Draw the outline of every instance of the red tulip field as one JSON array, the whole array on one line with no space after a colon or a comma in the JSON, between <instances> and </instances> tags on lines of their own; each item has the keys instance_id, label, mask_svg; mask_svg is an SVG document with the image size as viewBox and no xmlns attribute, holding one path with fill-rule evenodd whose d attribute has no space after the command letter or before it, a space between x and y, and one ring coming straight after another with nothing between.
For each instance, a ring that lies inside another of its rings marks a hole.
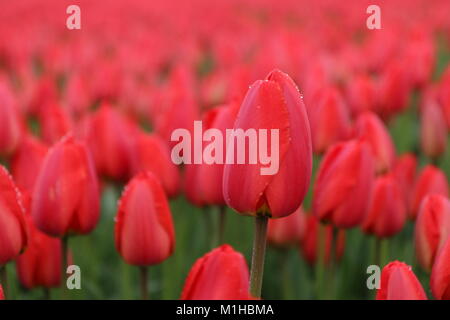
<instances>
[{"instance_id":1,"label":"red tulip field","mask_svg":"<svg viewBox=\"0 0 450 320\"><path fill-rule=\"evenodd\" d=\"M353 0L343 1L321 0L101 0L32 0L14 1L0 0L0 300L250 300L260 303L271 300L450 300L450 0ZM195 312L181 309L176 314Z\"/></svg>"}]
</instances>

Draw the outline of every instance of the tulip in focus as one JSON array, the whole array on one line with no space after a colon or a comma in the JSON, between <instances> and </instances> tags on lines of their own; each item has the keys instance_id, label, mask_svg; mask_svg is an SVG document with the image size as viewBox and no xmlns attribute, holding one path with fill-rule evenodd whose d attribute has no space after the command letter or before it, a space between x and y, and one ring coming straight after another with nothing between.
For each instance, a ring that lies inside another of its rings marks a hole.
<instances>
[{"instance_id":1,"label":"tulip in focus","mask_svg":"<svg viewBox=\"0 0 450 320\"><path fill-rule=\"evenodd\" d=\"M446 242L441 248L438 253L431 274L430 285L433 295L436 299L443 300L450 300L450 237L448 237Z\"/></svg>"},{"instance_id":2,"label":"tulip in focus","mask_svg":"<svg viewBox=\"0 0 450 320\"><path fill-rule=\"evenodd\" d=\"M417 258L420 264L425 270L430 271L432 267L438 251L450 235L450 201L444 196L436 194L432 194L426 196L422 201L415 225L415 248Z\"/></svg>"},{"instance_id":3,"label":"tulip in focus","mask_svg":"<svg viewBox=\"0 0 450 320\"><path fill-rule=\"evenodd\" d=\"M225 244L209 252L195 262L188 275L181 296L181 300L248 300L250 297L248 293L249 285L249 274L247 264L243 255L236 251L230 246Z\"/></svg>"},{"instance_id":4,"label":"tulip in focus","mask_svg":"<svg viewBox=\"0 0 450 320\"><path fill-rule=\"evenodd\" d=\"M381 288L377 291L376 300L427 300L427 297L423 288L419 281L413 272L411 267L402 262L394 261L384 267L381 274Z\"/></svg>"}]
</instances>

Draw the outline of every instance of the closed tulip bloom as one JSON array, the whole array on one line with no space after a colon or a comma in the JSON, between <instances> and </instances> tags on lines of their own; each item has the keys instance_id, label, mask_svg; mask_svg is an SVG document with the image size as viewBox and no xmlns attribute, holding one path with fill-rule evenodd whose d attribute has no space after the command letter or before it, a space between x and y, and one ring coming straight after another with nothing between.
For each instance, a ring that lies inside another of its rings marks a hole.
<instances>
[{"instance_id":1,"label":"closed tulip bloom","mask_svg":"<svg viewBox=\"0 0 450 320\"><path fill-rule=\"evenodd\" d=\"M299 242L303 240L306 230L306 217L301 207L299 207L294 213L286 217L278 219L273 219L269 220L268 227L267 239L270 244L277 247L283 247L296 246Z\"/></svg>"},{"instance_id":2,"label":"closed tulip bloom","mask_svg":"<svg viewBox=\"0 0 450 320\"><path fill-rule=\"evenodd\" d=\"M38 229L52 236L64 236L72 233L79 234L89 233L97 224L99 217L99 190L97 178L93 162L84 143L76 140L71 136L66 136L49 150L37 178L32 198L32 207L31 211L34 222Z\"/></svg>"},{"instance_id":3,"label":"closed tulip bloom","mask_svg":"<svg viewBox=\"0 0 450 320\"><path fill-rule=\"evenodd\" d=\"M11 172L18 187L32 193L41 166L44 161L48 149L46 145L30 135L27 135L23 140L17 151L11 159Z\"/></svg>"},{"instance_id":4,"label":"closed tulip bloom","mask_svg":"<svg viewBox=\"0 0 450 320\"><path fill-rule=\"evenodd\" d=\"M249 299L249 273L246 261L242 254L236 251L229 245L225 244L209 252L195 262L188 275L181 296L181 300L245 300Z\"/></svg>"},{"instance_id":5,"label":"closed tulip bloom","mask_svg":"<svg viewBox=\"0 0 450 320\"><path fill-rule=\"evenodd\" d=\"M417 258L420 264L425 270L430 271L433 265L437 252L450 235L450 201L444 196L436 194L432 194L426 196L422 201L415 225L415 248Z\"/></svg>"},{"instance_id":6,"label":"closed tulip bloom","mask_svg":"<svg viewBox=\"0 0 450 320\"><path fill-rule=\"evenodd\" d=\"M5 298L2 285L0 283L0 300L5 300Z\"/></svg>"},{"instance_id":7,"label":"closed tulip bloom","mask_svg":"<svg viewBox=\"0 0 450 320\"><path fill-rule=\"evenodd\" d=\"M223 190L226 203L241 214L257 216L261 214L273 217L282 217L293 213L301 204L308 189L311 176L312 160L311 138L308 119L302 99L297 87L288 75L278 70L274 70L268 76L266 80L257 81L251 86L242 104L233 129L267 129L269 137L272 129L279 129L279 169L274 175L261 175L262 164L224 164ZM268 154L272 153L269 146Z\"/></svg>"},{"instance_id":8,"label":"closed tulip bloom","mask_svg":"<svg viewBox=\"0 0 450 320\"><path fill-rule=\"evenodd\" d=\"M395 160L395 148L391 137L387 129L381 120L373 112L365 112L358 117L355 126L355 130L356 136L367 141L372 150L375 161L376 171L378 173L382 173L391 169Z\"/></svg>"},{"instance_id":9,"label":"closed tulip bloom","mask_svg":"<svg viewBox=\"0 0 450 320\"><path fill-rule=\"evenodd\" d=\"M380 238L391 237L400 231L403 227L407 217L406 203L401 189L393 174L387 174L376 179L372 193L368 213L362 225L362 229L369 234L373 234Z\"/></svg>"},{"instance_id":10,"label":"closed tulip bloom","mask_svg":"<svg viewBox=\"0 0 450 320\"><path fill-rule=\"evenodd\" d=\"M158 136L153 134L139 133L135 143L136 161L134 170L135 174L144 171L150 171L157 176L168 196L171 197L176 196L178 192L180 184L180 176L178 168L172 161L170 154L170 150L167 144Z\"/></svg>"},{"instance_id":11,"label":"closed tulip bloom","mask_svg":"<svg viewBox=\"0 0 450 320\"><path fill-rule=\"evenodd\" d=\"M20 116L18 111L17 106L11 91L4 81L3 79L0 83L0 155L9 155L14 152L19 145L21 141L22 133L22 125L20 120Z\"/></svg>"},{"instance_id":12,"label":"closed tulip bloom","mask_svg":"<svg viewBox=\"0 0 450 320\"><path fill-rule=\"evenodd\" d=\"M385 266L382 271L380 289L377 291L376 300L427 300L427 297L423 288L419 281L413 272L411 267L402 262L394 261Z\"/></svg>"},{"instance_id":13,"label":"closed tulip bloom","mask_svg":"<svg viewBox=\"0 0 450 320\"><path fill-rule=\"evenodd\" d=\"M414 184L416 176L417 164L417 159L412 153L408 153L399 157L395 162L392 172L399 184L402 189L408 208L410 203L411 193L411 188Z\"/></svg>"},{"instance_id":14,"label":"closed tulip bloom","mask_svg":"<svg viewBox=\"0 0 450 320\"><path fill-rule=\"evenodd\" d=\"M445 117L441 108L436 101L430 100L425 102L421 111L421 129L420 134L421 148L427 156L434 159L439 157L444 153L446 148L448 131Z\"/></svg>"},{"instance_id":15,"label":"closed tulip bloom","mask_svg":"<svg viewBox=\"0 0 450 320\"><path fill-rule=\"evenodd\" d=\"M175 242L175 237L171 213L168 203L167 197L163 188L154 174L150 172L142 172L135 176L127 185L120 199L116 218L115 233L115 242L117 250L128 264L143 266L158 264L166 259L173 253Z\"/></svg>"},{"instance_id":16,"label":"closed tulip bloom","mask_svg":"<svg viewBox=\"0 0 450 320\"><path fill-rule=\"evenodd\" d=\"M432 165L427 165L421 172L415 183L413 190L411 199L410 216L411 219L415 219L421 203L425 196L429 194L439 194L448 197L449 189L447 179L443 171L436 167Z\"/></svg>"},{"instance_id":17,"label":"closed tulip bloom","mask_svg":"<svg viewBox=\"0 0 450 320\"><path fill-rule=\"evenodd\" d=\"M370 77L367 74L357 75L347 83L346 97L353 115L357 115L363 112L373 110L375 106L375 93L376 95L374 84Z\"/></svg>"},{"instance_id":18,"label":"closed tulip bloom","mask_svg":"<svg viewBox=\"0 0 450 320\"><path fill-rule=\"evenodd\" d=\"M332 146L326 153L319 167L316 180L313 191L313 214L324 222L330 222L339 228L351 228L361 223L365 217L367 211L374 179L374 163L370 149L366 142L359 140L352 140Z\"/></svg>"},{"instance_id":19,"label":"closed tulip bloom","mask_svg":"<svg viewBox=\"0 0 450 320\"><path fill-rule=\"evenodd\" d=\"M350 118L348 108L338 90L338 89L332 87L323 89L319 96L317 105L309 106L309 110L308 113L311 125L312 139L314 151L316 153L322 153L326 151L328 147L335 143L346 139L349 133L350 125Z\"/></svg>"},{"instance_id":20,"label":"closed tulip bloom","mask_svg":"<svg viewBox=\"0 0 450 320\"><path fill-rule=\"evenodd\" d=\"M51 237L40 231L34 226L30 216L26 216L30 239L27 249L23 254L19 256L16 262L17 272L20 281L23 286L29 289L41 286L46 288L59 287L61 280L61 265L62 261L61 256L61 239L57 238Z\"/></svg>"},{"instance_id":21,"label":"closed tulip bloom","mask_svg":"<svg viewBox=\"0 0 450 320\"><path fill-rule=\"evenodd\" d=\"M28 237L24 217L24 209L21 202L21 196L12 179L7 170L2 166L0 166L0 266L4 265L8 262L16 258L26 247Z\"/></svg>"},{"instance_id":22,"label":"closed tulip bloom","mask_svg":"<svg viewBox=\"0 0 450 320\"><path fill-rule=\"evenodd\" d=\"M49 102L43 107L41 109L39 113L39 119L41 134L43 140L50 145L54 144L64 136L70 131L72 126L71 121L64 108L55 102Z\"/></svg>"},{"instance_id":23,"label":"closed tulip bloom","mask_svg":"<svg viewBox=\"0 0 450 320\"><path fill-rule=\"evenodd\" d=\"M450 237L448 237L447 240L441 248L438 253L433 266L431 274L430 283L431 290L435 298L441 300L450 300Z\"/></svg>"}]
</instances>

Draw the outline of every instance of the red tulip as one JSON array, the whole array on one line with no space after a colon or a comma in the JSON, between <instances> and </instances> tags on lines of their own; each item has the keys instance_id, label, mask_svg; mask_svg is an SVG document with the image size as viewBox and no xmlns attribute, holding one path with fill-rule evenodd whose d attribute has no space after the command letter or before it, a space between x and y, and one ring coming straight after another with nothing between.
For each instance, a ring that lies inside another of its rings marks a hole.
<instances>
[{"instance_id":1,"label":"red tulip","mask_svg":"<svg viewBox=\"0 0 450 320\"><path fill-rule=\"evenodd\" d=\"M172 161L168 145L158 136L153 134L139 133L136 141L136 145L135 149L136 153L136 159L134 171L135 174L144 171L150 171L157 176L168 196L171 197L176 196L178 192L180 183L180 175L177 166Z\"/></svg>"},{"instance_id":2,"label":"red tulip","mask_svg":"<svg viewBox=\"0 0 450 320\"><path fill-rule=\"evenodd\" d=\"M2 286L0 283L0 300L5 300L5 298Z\"/></svg>"},{"instance_id":3,"label":"red tulip","mask_svg":"<svg viewBox=\"0 0 450 320\"><path fill-rule=\"evenodd\" d=\"M299 207L294 213L286 217L281 218L277 219L270 219L268 225L267 238L269 243L275 246L280 247L287 247L291 246L296 245L303 239L306 231L306 217L301 207Z\"/></svg>"},{"instance_id":4,"label":"red tulip","mask_svg":"<svg viewBox=\"0 0 450 320\"><path fill-rule=\"evenodd\" d=\"M447 141L447 126L443 112L441 108L437 103L431 99L428 99L424 104L421 113L421 132L420 130L421 147L424 153L431 158L436 158L440 156L445 152Z\"/></svg>"},{"instance_id":5,"label":"red tulip","mask_svg":"<svg viewBox=\"0 0 450 320\"><path fill-rule=\"evenodd\" d=\"M63 107L54 102L50 102L40 109L39 116L40 127L42 139L46 142L51 145L55 143L59 140L71 130L72 125L69 117Z\"/></svg>"},{"instance_id":6,"label":"red tulip","mask_svg":"<svg viewBox=\"0 0 450 320\"><path fill-rule=\"evenodd\" d=\"M247 215L259 215L262 210L264 214L274 217L282 217L291 214L300 206L309 186L312 166L312 152L308 118L298 89L290 77L280 71L276 70L270 73L266 80L255 82L250 88L241 106L234 128L246 130L251 128L256 130L261 129L279 129L279 171L274 175L261 175L262 164L224 164L223 192L226 203L240 213ZM271 154L270 147L267 154Z\"/></svg>"},{"instance_id":7,"label":"red tulip","mask_svg":"<svg viewBox=\"0 0 450 320\"><path fill-rule=\"evenodd\" d=\"M423 288L419 281L413 272L411 267L402 262L394 261L385 266L382 271L381 278L381 288L377 291L376 300L427 300L427 297Z\"/></svg>"},{"instance_id":8,"label":"red tulip","mask_svg":"<svg viewBox=\"0 0 450 320\"><path fill-rule=\"evenodd\" d=\"M77 141L70 135L62 139L54 146L48 152L38 176L32 197L32 214L35 225L42 231L52 236L63 236L69 233L85 234L90 232L96 225L99 218L99 190L97 178L92 160L84 143Z\"/></svg>"},{"instance_id":9,"label":"red tulip","mask_svg":"<svg viewBox=\"0 0 450 320\"><path fill-rule=\"evenodd\" d=\"M308 108L308 115L310 120L314 152L318 153L322 153L326 151L328 147L337 142L344 140L348 136L350 127L350 118L348 109L340 93L336 88L330 87L322 90L320 94L316 105L310 106Z\"/></svg>"},{"instance_id":10,"label":"red tulip","mask_svg":"<svg viewBox=\"0 0 450 320\"><path fill-rule=\"evenodd\" d=\"M28 239L24 217L24 210L21 201L21 196L12 179L7 170L2 166L0 166L0 248L0 266L4 265L8 262L14 259L23 251L27 244Z\"/></svg>"},{"instance_id":11,"label":"red tulip","mask_svg":"<svg viewBox=\"0 0 450 320\"><path fill-rule=\"evenodd\" d=\"M48 150L47 146L35 138L28 134L23 140L19 148L12 158L11 161L11 171L18 187L32 193L38 174Z\"/></svg>"},{"instance_id":12,"label":"red tulip","mask_svg":"<svg viewBox=\"0 0 450 320\"><path fill-rule=\"evenodd\" d=\"M367 111L374 110L376 98L375 95L376 94L374 84L370 77L367 75L364 74L360 75L356 75L352 80L348 81L346 93L347 99L351 110L354 115L357 115L363 112Z\"/></svg>"},{"instance_id":13,"label":"red tulip","mask_svg":"<svg viewBox=\"0 0 450 320\"><path fill-rule=\"evenodd\" d=\"M244 257L230 246L225 244L211 251L196 261L190 271L185 283L181 296L181 300L245 300L249 299L249 271Z\"/></svg>"},{"instance_id":14,"label":"red tulip","mask_svg":"<svg viewBox=\"0 0 450 320\"><path fill-rule=\"evenodd\" d=\"M356 136L367 141L371 148L375 161L376 173L382 173L388 171L392 168L395 158L395 147L387 129L379 118L373 112L366 112L358 116L355 126Z\"/></svg>"},{"instance_id":15,"label":"red tulip","mask_svg":"<svg viewBox=\"0 0 450 320\"><path fill-rule=\"evenodd\" d=\"M416 176L417 160L413 154L407 153L398 158L395 162L392 172L399 184L402 189L403 194L407 204L408 204L408 208L411 201L411 186L414 185L415 180Z\"/></svg>"},{"instance_id":16,"label":"red tulip","mask_svg":"<svg viewBox=\"0 0 450 320\"><path fill-rule=\"evenodd\" d=\"M361 223L365 217L368 208L374 177L374 163L369 147L366 142L359 140L350 140L350 141L337 144L331 147L325 155L319 167L316 180L313 191L313 214L322 221L332 223L339 228L351 228Z\"/></svg>"},{"instance_id":17,"label":"red tulip","mask_svg":"<svg viewBox=\"0 0 450 320\"><path fill-rule=\"evenodd\" d=\"M326 264L330 263L331 255L331 250L333 238L333 225L321 225L320 221L313 215L306 217L306 223L305 234L300 244L300 248L306 261L311 265L313 265L317 262L319 253L319 237L324 237L323 241L325 246L325 262ZM339 230L337 236L335 246L335 252L333 252L335 259L338 260L343 256L345 247L345 230ZM324 230L322 234L318 231L321 226Z\"/></svg>"},{"instance_id":18,"label":"red tulip","mask_svg":"<svg viewBox=\"0 0 450 320\"><path fill-rule=\"evenodd\" d=\"M22 133L22 126L19 113L13 95L11 91L3 80L0 83L0 155L9 155L15 151L19 145L21 141Z\"/></svg>"},{"instance_id":19,"label":"red tulip","mask_svg":"<svg viewBox=\"0 0 450 320\"><path fill-rule=\"evenodd\" d=\"M450 237L448 237L444 245L442 246L437 255L433 266L431 275L430 284L431 290L435 298L441 300L450 300Z\"/></svg>"},{"instance_id":20,"label":"red tulip","mask_svg":"<svg viewBox=\"0 0 450 320\"><path fill-rule=\"evenodd\" d=\"M173 253L175 242L175 237L172 219L170 210L165 192L158 180L151 172L142 172L134 177L127 185L121 197L116 218L115 233L115 243L118 251L127 263L134 265L144 266L158 264L167 258Z\"/></svg>"},{"instance_id":21,"label":"red tulip","mask_svg":"<svg viewBox=\"0 0 450 320\"><path fill-rule=\"evenodd\" d=\"M371 197L368 213L362 225L362 229L369 234L373 234L380 238L389 237L399 232L403 227L407 217L406 203L401 189L393 174L388 174L383 176L378 177L375 182Z\"/></svg>"},{"instance_id":22,"label":"red tulip","mask_svg":"<svg viewBox=\"0 0 450 320\"><path fill-rule=\"evenodd\" d=\"M426 195L431 194L440 194L444 196L448 197L449 191L448 183L445 175L443 171L436 167L432 165L427 165L421 172L417 179L413 189L411 201L411 205L410 218L415 220L420 204Z\"/></svg>"},{"instance_id":23,"label":"red tulip","mask_svg":"<svg viewBox=\"0 0 450 320\"><path fill-rule=\"evenodd\" d=\"M439 249L450 235L450 202L446 197L436 194L431 194L424 197L422 201L415 225L415 246L417 259L423 268L430 271L433 265L437 253Z\"/></svg>"}]
</instances>

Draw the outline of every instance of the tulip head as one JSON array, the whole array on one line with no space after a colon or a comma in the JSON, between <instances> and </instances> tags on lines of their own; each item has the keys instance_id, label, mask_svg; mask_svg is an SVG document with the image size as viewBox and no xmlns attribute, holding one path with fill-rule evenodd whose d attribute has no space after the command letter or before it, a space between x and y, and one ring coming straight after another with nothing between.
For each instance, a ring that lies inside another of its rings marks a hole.
<instances>
[{"instance_id":1,"label":"tulip head","mask_svg":"<svg viewBox=\"0 0 450 320\"><path fill-rule=\"evenodd\" d=\"M2 80L0 83L0 155L11 155L19 146L23 133L22 125L17 106L10 88Z\"/></svg>"},{"instance_id":2,"label":"tulip head","mask_svg":"<svg viewBox=\"0 0 450 320\"><path fill-rule=\"evenodd\" d=\"M411 186L413 186L416 178L417 160L413 154L408 153L399 157L395 162L392 172L399 184L402 190L408 209L409 209L410 200L411 196Z\"/></svg>"},{"instance_id":3,"label":"tulip head","mask_svg":"<svg viewBox=\"0 0 450 320\"><path fill-rule=\"evenodd\" d=\"M424 104L421 110L421 118L420 136L421 148L427 156L433 159L437 158L445 152L447 141L448 130L443 111L434 99L427 99Z\"/></svg>"},{"instance_id":4,"label":"tulip head","mask_svg":"<svg viewBox=\"0 0 450 320\"><path fill-rule=\"evenodd\" d=\"M431 274L430 283L431 290L435 298L441 300L450 300L450 237L448 237L446 241L441 248L438 253L433 266Z\"/></svg>"}]
</instances>

